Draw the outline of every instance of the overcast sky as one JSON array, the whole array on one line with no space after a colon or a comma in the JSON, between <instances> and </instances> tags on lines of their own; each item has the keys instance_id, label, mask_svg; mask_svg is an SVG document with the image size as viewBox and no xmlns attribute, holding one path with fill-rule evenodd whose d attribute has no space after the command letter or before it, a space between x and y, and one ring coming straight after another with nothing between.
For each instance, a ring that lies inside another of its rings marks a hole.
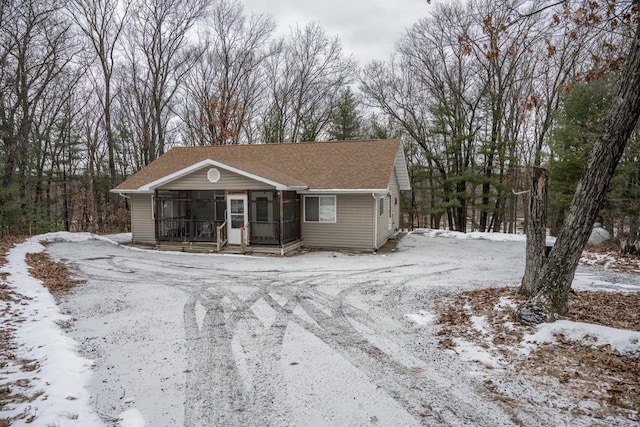
<instances>
[{"instance_id":1,"label":"overcast sky","mask_svg":"<svg viewBox=\"0 0 640 427\"><path fill-rule=\"evenodd\" d=\"M393 50L394 44L408 27L415 23L418 19L427 15L430 7L425 0L241 0L245 7L245 12L270 13L276 22L278 35L289 35L289 28L297 23L303 26L312 21L318 21L330 36L338 35L343 43L344 52L348 54L352 53L362 66L372 59L387 59Z\"/></svg>"}]
</instances>

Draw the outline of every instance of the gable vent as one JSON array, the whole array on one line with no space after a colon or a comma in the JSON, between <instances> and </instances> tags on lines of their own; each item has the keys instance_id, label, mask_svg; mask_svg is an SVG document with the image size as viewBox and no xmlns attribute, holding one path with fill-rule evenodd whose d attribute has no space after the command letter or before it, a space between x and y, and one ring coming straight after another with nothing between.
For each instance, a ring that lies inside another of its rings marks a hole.
<instances>
[{"instance_id":1,"label":"gable vent","mask_svg":"<svg viewBox=\"0 0 640 427\"><path fill-rule=\"evenodd\" d=\"M220 179L220 174L219 170L215 168L212 168L208 170L207 175L207 179L212 183L217 183Z\"/></svg>"}]
</instances>

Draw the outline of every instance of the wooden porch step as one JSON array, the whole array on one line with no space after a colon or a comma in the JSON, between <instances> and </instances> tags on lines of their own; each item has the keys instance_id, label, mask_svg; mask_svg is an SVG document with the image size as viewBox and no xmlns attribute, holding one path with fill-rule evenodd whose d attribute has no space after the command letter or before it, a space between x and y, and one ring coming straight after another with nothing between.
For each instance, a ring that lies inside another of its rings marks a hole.
<instances>
[{"instance_id":1,"label":"wooden porch step","mask_svg":"<svg viewBox=\"0 0 640 427\"><path fill-rule=\"evenodd\" d=\"M190 253L218 253L216 242L163 242L155 245L156 250L161 251L176 251ZM248 254L252 253L256 254L279 255L299 249L302 245L302 240L287 243L284 248L278 246L260 245L246 246L244 254ZM228 244L219 252L225 254L241 254L243 253L240 245L232 245Z\"/></svg>"},{"instance_id":2,"label":"wooden porch step","mask_svg":"<svg viewBox=\"0 0 640 427\"><path fill-rule=\"evenodd\" d=\"M163 251L176 251L192 253L217 253L217 245L214 243L168 243L161 243L156 245L156 250Z\"/></svg>"}]
</instances>

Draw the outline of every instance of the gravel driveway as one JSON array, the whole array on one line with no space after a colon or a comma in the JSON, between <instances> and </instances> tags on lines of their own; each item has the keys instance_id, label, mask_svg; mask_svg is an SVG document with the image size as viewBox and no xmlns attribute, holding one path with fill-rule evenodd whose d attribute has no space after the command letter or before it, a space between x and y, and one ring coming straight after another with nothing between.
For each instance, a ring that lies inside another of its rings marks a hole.
<instances>
[{"instance_id":1,"label":"gravel driveway","mask_svg":"<svg viewBox=\"0 0 640 427\"><path fill-rule=\"evenodd\" d=\"M82 354L96 362L90 387L98 412L105 417L118 417L121 413L134 411L145 419L147 426L170 426L325 425L329 426L490 425L511 425L512 417L483 391L482 378L473 366L437 348L437 330L431 321L432 306L442 294L457 290L518 283L523 269L524 243L432 238L413 233L403 240L395 253L381 255L314 252L288 258L200 255L138 250L95 240L79 243L56 243L47 247L52 256L77 266L77 277L88 280L62 301L62 308L75 319L68 333L80 343Z\"/></svg>"}]
</instances>

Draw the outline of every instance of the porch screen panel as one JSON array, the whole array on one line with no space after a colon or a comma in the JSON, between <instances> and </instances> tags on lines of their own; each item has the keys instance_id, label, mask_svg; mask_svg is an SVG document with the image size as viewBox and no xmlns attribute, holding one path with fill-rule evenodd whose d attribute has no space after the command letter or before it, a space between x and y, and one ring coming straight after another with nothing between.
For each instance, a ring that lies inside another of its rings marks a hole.
<instances>
[{"instance_id":1,"label":"porch screen panel","mask_svg":"<svg viewBox=\"0 0 640 427\"><path fill-rule=\"evenodd\" d=\"M159 240L184 240L189 234L189 229L190 225L188 219L190 214L188 203L190 196L188 191L159 190L156 194L156 238Z\"/></svg>"},{"instance_id":2,"label":"porch screen panel","mask_svg":"<svg viewBox=\"0 0 640 427\"><path fill-rule=\"evenodd\" d=\"M216 239L216 226L224 221L224 209L226 205L224 198L224 192L207 190L196 190L191 192L191 226L192 236L191 240L198 241L212 241ZM222 214L220 214L219 210L222 210Z\"/></svg>"},{"instance_id":3,"label":"porch screen panel","mask_svg":"<svg viewBox=\"0 0 640 427\"><path fill-rule=\"evenodd\" d=\"M283 192L283 244L300 239L301 236L300 231L300 196L294 192Z\"/></svg>"},{"instance_id":4,"label":"porch screen panel","mask_svg":"<svg viewBox=\"0 0 640 427\"><path fill-rule=\"evenodd\" d=\"M183 190L179 191L173 190L157 190L156 195L156 235L158 240L183 241L216 241L216 225L224 222L226 206L224 191L205 191L197 190L189 191Z\"/></svg>"},{"instance_id":5,"label":"porch screen panel","mask_svg":"<svg viewBox=\"0 0 640 427\"><path fill-rule=\"evenodd\" d=\"M280 244L280 232L279 205L278 192L270 191L251 191L249 194L249 216L251 240L252 244L275 245Z\"/></svg>"}]
</instances>

